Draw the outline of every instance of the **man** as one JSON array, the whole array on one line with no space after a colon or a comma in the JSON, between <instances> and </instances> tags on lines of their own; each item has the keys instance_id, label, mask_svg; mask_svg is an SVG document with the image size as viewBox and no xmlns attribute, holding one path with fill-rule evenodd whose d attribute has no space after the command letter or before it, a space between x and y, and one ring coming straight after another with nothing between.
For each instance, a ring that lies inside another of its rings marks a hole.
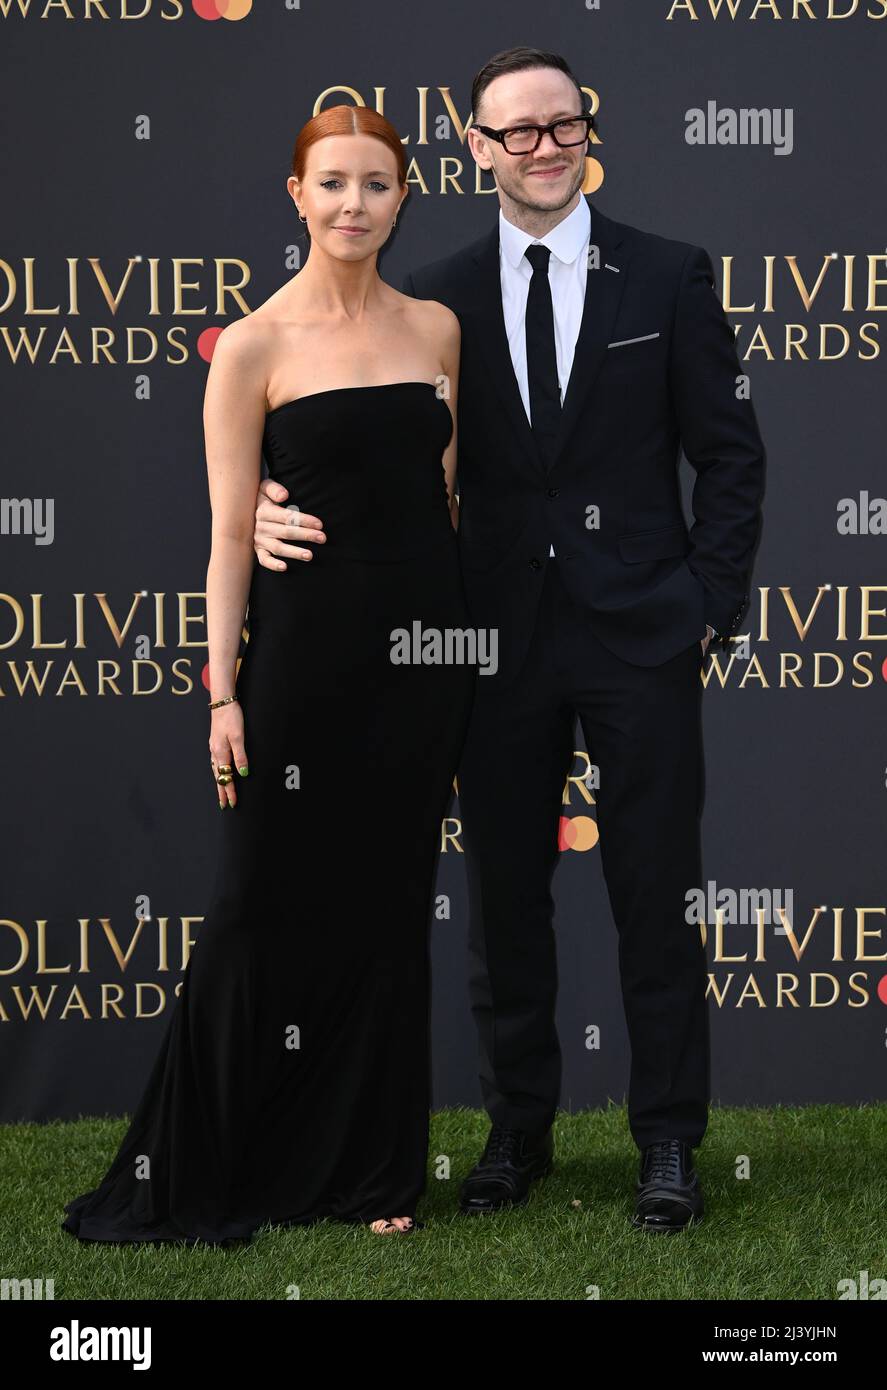
<instances>
[{"instance_id":1,"label":"man","mask_svg":"<svg viewBox=\"0 0 887 1390\"><path fill-rule=\"evenodd\" d=\"M557 55L519 47L495 56L474 79L469 143L476 162L495 176L500 206L498 225L477 243L406 278L406 292L447 304L459 317L462 333L459 397L459 542L467 602L474 626L499 630L499 672L480 678L459 776L470 906L471 1004L479 1035L481 1091L493 1125L483 1153L461 1188L463 1212L488 1213L526 1200L531 1183L552 1169L551 1126L560 1100L561 1058L555 1026L556 962L550 879L558 856L558 827L577 714L600 782L596 800L603 871L617 928L622 994L630 1042L629 1126L641 1154L633 1225L652 1231L676 1231L703 1217L703 1199L692 1155L704 1136L710 1095L705 953L698 924L686 919L687 893L702 884L699 824L702 784L700 663L711 639L726 648L747 604L751 558L759 530L765 453L706 251L613 221L581 195L591 118L569 65ZM315 531L286 525L282 489L266 480L260 487L255 543L261 562L300 553L280 537L306 541ZM696 474L689 534L682 514L677 467L681 446Z\"/></svg>"}]
</instances>

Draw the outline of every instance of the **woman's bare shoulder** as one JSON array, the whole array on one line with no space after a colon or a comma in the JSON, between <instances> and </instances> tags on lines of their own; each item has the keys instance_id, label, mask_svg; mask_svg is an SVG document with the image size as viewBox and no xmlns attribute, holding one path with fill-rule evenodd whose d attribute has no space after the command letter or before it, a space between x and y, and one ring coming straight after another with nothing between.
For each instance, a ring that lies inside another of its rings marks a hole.
<instances>
[{"instance_id":1,"label":"woman's bare shoulder","mask_svg":"<svg viewBox=\"0 0 887 1390\"><path fill-rule=\"evenodd\" d=\"M273 295L255 309L232 321L221 331L213 349L211 375L227 388L236 389L240 397L261 402L265 410L269 409L269 385L274 373L275 363L280 360L288 331L294 329L292 313L286 314L286 303Z\"/></svg>"},{"instance_id":2,"label":"woman's bare shoulder","mask_svg":"<svg viewBox=\"0 0 887 1390\"><path fill-rule=\"evenodd\" d=\"M227 351L235 351L240 354L247 354L258 349L269 340L272 323L257 310L231 321L220 334L219 343L224 343Z\"/></svg>"},{"instance_id":3,"label":"woman's bare shoulder","mask_svg":"<svg viewBox=\"0 0 887 1390\"><path fill-rule=\"evenodd\" d=\"M413 314L416 322L425 324L437 335L459 339L461 332L459 320L455 313L440 301L416 299L407 295L402 296L408 307L405 311Z\"/></svg>"},{"instance_id":4,"label":"woman's bare shoulder","mask_svg":"<svg viewBox=\"0 0 887 1390\"><path fill-rule=\"evenodd\" d=\"M278 299L279 290L255 309L228 324L220 335L217 346L222 348L226 355L236 359L241 363L270 363L281 335L293 327L292 314L286 312L285 302Z\"/></svg>"}]
</instances>

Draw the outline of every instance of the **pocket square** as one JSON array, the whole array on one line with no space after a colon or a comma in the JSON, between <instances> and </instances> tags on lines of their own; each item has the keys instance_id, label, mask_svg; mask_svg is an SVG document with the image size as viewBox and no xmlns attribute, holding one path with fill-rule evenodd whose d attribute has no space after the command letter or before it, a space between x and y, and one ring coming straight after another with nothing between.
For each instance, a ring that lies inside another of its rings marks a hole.
<instances>
[{"instance_id":1,"label":"pocket square","mask_svg":"<svg viewBox=\"0 0 887 1390\"><path fill-rule=\"evenodd\" d=\"M657 338L661 335L657 332L638 337L612 342L608 344L608 348L613 348L649 341Z\"/></svg>"}]
</instances>

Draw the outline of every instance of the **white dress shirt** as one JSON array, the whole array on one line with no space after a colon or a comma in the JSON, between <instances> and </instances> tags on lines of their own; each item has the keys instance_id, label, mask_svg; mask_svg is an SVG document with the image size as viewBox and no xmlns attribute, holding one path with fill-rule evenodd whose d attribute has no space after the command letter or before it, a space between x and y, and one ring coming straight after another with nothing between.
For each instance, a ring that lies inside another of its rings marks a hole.
<instances>
[{"instance_id":1,"label":"white dress shirt","mask_svg":"<svg viewBox=\"0 0 887 1390\"><path fill-rule=\"evenodd\" d=\"M513 367L528 420L532 424L530 406L526 351L525 322L528 293L533 270L525 255L527 246L541 244L550 248L548 272L552 299L557 367L562 405L566 394L582 317L586 287L591 215L585 196L580 195L577 205L568 216L542 238L537 238L515 226L499 212L500 276L504 321Z\"/></svg>"}]
</instances>

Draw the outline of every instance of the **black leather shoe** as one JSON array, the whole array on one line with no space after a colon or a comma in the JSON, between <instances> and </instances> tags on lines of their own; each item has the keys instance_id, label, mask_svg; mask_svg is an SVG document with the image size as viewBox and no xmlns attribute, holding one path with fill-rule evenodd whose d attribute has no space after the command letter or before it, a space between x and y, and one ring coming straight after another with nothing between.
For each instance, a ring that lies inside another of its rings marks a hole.
<instances>
[{"instance_id":1,"label":"black leather shoe","mask_svg":"<svg viewBox=\"0 0 887 1390\"><path fill-rule=\"evenodd\" d=\"M493 1124L483 1154L462 1184L460 1195L460 1210L465 1214L491 1213L504 1207L523 1205L527 1200L531 1183L551 1172L553 1165L553 1139L550 1129L540 1138L532 1139L523 1131L511 1129Z\"/></svg>"},{"instance_id":2,"label":"black leather shoe","mask_svg":"<svg viewBox=\"0 0 887 1390\"><path fill-rule=\"evenodd\" d=\"M636 1211L631 1224L638 1229L666 1232L678 1231L702 1220L704 1207L700 1181L693 1164L691 1146L683 1141L672 1139L651 1144L641 1151L639 1180L636 1184Z\"/></svg>"}]
</instances>

